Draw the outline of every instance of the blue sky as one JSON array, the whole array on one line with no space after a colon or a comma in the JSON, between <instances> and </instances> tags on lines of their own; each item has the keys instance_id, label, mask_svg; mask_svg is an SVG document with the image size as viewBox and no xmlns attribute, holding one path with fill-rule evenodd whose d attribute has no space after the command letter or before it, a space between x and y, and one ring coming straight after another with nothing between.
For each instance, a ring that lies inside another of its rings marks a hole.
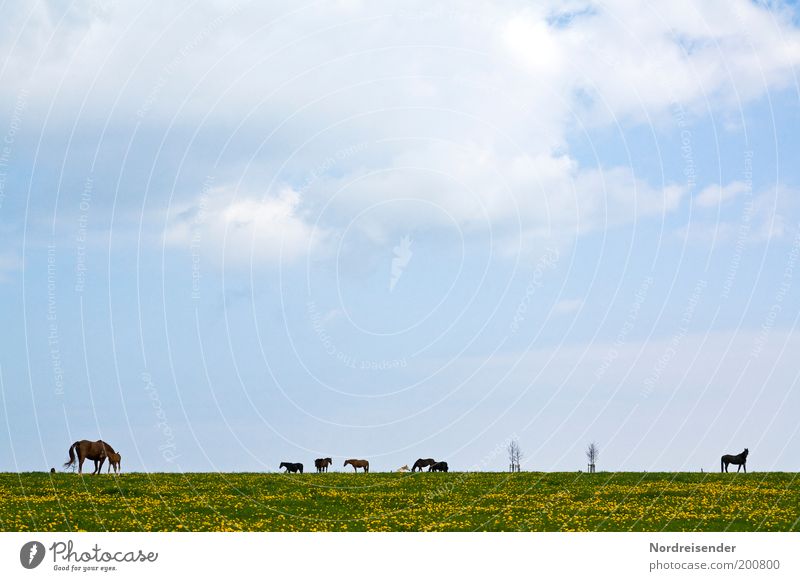
<instances>
[{"instance_id":1,"label":"blue sky","mask_svg":"<svg viewBox=\"0 0 800 581\"><path fill-rule=\"evenodd\" d=\"M369 458L376 470L391 470L424 456L448 460L453 469L504 470L508 438L520 441L526 470L578 470L588 441L599 442L601 470L716 470L719 456L749 448L752 470L797 470L798 348L800 217L798 70L800 47L797 6L739 1L644 7L627 2L501 3L371 3L345 0L331 3L283 4L97 6L90 2L5 4L0 29L0 272L1 326L0 470L38 470L61 464L73 440L102 438L123 452L125 470L276 470L281 460L309 462L320 456Z\"/></svg>"}]
</instances>

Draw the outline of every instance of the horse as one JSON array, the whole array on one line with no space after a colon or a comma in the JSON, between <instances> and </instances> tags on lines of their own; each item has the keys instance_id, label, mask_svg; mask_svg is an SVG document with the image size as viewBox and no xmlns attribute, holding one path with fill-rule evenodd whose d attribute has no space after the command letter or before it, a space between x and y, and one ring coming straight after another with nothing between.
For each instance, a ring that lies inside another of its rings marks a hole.
<instances>
[{"instance_id":1,"label":"horse","mask_svg":"<svg viewBox=\"0 0 800 581\"><path fill-rule=\"evenodd\" d=\"M303 463L297 463L281 462L279 469L286 468L286 473L294 473L299 472L301 475L303 472Z\"/></svg>"},{"instance_id":2,"label":"horse","mask_svg":"<svg viewBox=\"0 0 800 581\"><path fill-rule=\"evenodd\" d=\"M121 467L121 454L114 452L109 452L108 455L109 464L108 469L108 473L110 473L113 467L115 475L120 473Z\"/></svg>"},{"instance_id":3,"label":"horse","mask_svg":"<svg viewBox=\"0 0 800 581\"><path fill-rule=\"evenodd\" d=\"M738 465L737 474L743 467L746 474L746 462L749 451L747 447L743 452L737 455L723 455L721 458L721 472L728 472L728 465L733 464Z\"/></svg>"},{"instance_id":4,"label":"horse","mask_svg":"<svg viewBox=\"0 0 800 581\"><path fill-rule=\"evenodd\" d=\"M318 473L327 472L330 465L332 465L332 458L319 458L315 460L315 466Z\"/></svg>"},{"instance_id":5,"label":"horse","mask_svg":"<svg viewBox=\"0 0 800 581\"><path fill-rule=\"evenodd\" d=\"M412 472L416 472L417 470L421 471L425 467L429 467L437 462L432 458L424 459L419 458L414 464L412 468Z\"/></svg>"},{"instance_id":6,"label":"horse","mask_svg":"<svg viewBox=\"0 0 800 581\"><path fill-rule=\"evenodd\" d=\"M356 473L358 468L363 468L364 472L367 473L369 472L369 462L366 460L353 459L349 459L344 462L344 466L351 465Z\"/></svg>"},{"instance_id":7,"label":"horse","mask_svg":"<svg viewBox=\"0 0 800 581\"><path fill-rule=\"evenodd\" d=\"M404 473L410 470L408 466L406 465L404 465L397 470L398 473Z\"/></svg>"},{"instance_id":8,"label":"horse","mask_svg":"<svg viewBox=\"0 0 800 581\"><path fill-rule=\"evenodd\" d=\"M94 442L86 440L81 440L74 443L69 449L69 459L64 465L65 469L72 466L78 461L78 472L82 475L82 466L86 458L94 461L95 469L91 474L99 474L106 459L111 454L116 454L115 450L108 444L100 440Z\"/></svg>"},{"instance_id":9,"label":"horse","mask_svg":"<svg viewBox=\"0 0 800 581\"><path fill-rule=\"evenodd\" d=\"M429 472L448 472L449 468L447 462L441 461L436 462L429 467Z\"/></svg>"}]
</instances>

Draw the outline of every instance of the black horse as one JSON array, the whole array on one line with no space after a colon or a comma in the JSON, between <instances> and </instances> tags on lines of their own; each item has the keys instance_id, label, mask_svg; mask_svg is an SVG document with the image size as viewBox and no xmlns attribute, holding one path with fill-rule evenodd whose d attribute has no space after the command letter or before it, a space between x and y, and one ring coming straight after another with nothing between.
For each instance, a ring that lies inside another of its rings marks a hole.
<instances>
[{"instance_id":1,"label":"black horse","mask_svg":"<svg viewBox=\"0 0 800 581\"><path fill-rule=\"evenodd\" d=\"M294 473L299 472L301 475L303 472L303 463L296 463L282 462L278 468L286 468L286 473Z\"/></svg>"},{"instance_id":2,"label":"black horse","mask_svg":"<svg viewBox=\"0 0 800 581\"><path fill-rule=\"evenodd\" d=\"M416 472L417 470L421 471L425 467L429 467L437 462L432 458L424 459L420 458L414 463L412 468L412 472Z\"/></svg>"},{"instance_id":3,"label":"black horse","mask_svg":"<svg viewBox=\"0 0 800 581\"><path fill-rule=\"evenodd\" d=\"M749 451L747 447L743 452L737 455L723 455L721 458L721 472L728 472L728 465L731 464L738 465L737 474L743 467L746 474L746 462Z\"/></svg>"},{"instance_id":4,"label":"black horse","mask_svg":"<svg viewBox=\"0 0 800 581\"><path fill-rule=\"evenodd\" d=\"M438 461L440 462L436 462L429 467L429 472L448 472L449 468L447 462L443 461Z\"/></svg>"}]
</instances>

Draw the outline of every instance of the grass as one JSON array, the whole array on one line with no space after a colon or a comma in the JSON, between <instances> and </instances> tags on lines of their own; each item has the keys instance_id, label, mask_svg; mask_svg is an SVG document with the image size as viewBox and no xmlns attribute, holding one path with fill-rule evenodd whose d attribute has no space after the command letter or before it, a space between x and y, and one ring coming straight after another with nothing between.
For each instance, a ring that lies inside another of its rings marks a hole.
<instances>
[{"instance_id":1,"label":"grass","mask_svg":"<svg viewBox=\"0 0 800 581\"><path fill-rule=\"evenodd\" d=\"M32 473L0 473L0 530L7 531L543 531L800 531L800 479L793 473L714 474L666 473L456 473L443 474L339 473L295 475L239 473L125 474L121 476Z\"/></svg>"}]
</instances>

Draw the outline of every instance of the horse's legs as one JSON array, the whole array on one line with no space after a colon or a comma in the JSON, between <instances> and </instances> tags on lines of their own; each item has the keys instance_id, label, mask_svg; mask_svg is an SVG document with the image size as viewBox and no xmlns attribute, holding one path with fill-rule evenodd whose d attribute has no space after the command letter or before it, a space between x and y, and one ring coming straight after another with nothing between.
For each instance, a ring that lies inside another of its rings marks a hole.
<instances>
[{"instance_id":1,"label":"horse's legs","mask_svg":"<svg viewBox=\"0 0 800 581\"><path fill-rule=\"evenodd\" d=\"M106 459L107 458L103 457L99 460L98 474L101 473L102 467Z\"/></svg>"},{"instance_id":2,"label":"horse's legs","mask_svg":"<svg viewBox=\"0 0 800 581\"><path fill-rule=\"evenodd\" d=\"M85 457L79 455L78 472L80 474L82 474L82 466L85 460Z\"/></svg>"}]
</instances>

